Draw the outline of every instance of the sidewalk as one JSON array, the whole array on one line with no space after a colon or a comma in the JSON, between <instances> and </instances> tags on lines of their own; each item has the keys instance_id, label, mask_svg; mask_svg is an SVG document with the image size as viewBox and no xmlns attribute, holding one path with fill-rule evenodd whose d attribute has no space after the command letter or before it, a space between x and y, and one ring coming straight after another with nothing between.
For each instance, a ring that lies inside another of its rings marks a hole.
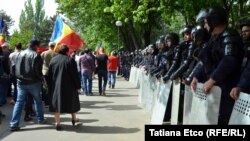
<instances>
[{"instance_id":1,"label":"sidewalk","mask_svg":"<svg viewBox=\"0 0 250 141\"><path fill-rule=\"evenodd\" d=\"M45 116L47 118L48 124L44 125L39 125L34 123L35 119L31 122L23 122L23 116L20 124L21 130L17 132L9 132L9 123L13 106L8 104L0 108L6 114L6 118L2 122L0 126L0 140L7 141L35 141L69 141L67 140L77 141L144 141L144 125L151 122L149 118L142 108L138 107L138 89L133 88L133 85L121 78L118 78L117 85L115 89L111 89L107 88L106 96L99 96L97 89L97 80L95 79L93 84L94 88L94 96L80 96L81 107L81 111L78 112L77 117L81 120L74 128L71 123L71 115L67 114L61 115L62 125L64 129L63 131L56 131L54 125L53 114L48 112L48 108L45 108L46 113Z\"/></svg>"}]
</instances>

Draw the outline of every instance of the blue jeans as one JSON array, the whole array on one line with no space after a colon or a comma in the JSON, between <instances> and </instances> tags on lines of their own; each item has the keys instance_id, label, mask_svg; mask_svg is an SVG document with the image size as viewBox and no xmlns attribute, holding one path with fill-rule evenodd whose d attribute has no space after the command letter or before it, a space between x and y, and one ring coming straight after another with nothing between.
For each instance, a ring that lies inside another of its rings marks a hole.
<instances>
[{"instance_id":1,"label":"blue jeans","mask_svg":"<svg viewBox=\"0 0 250 141\"><path fill-rule=\"evenodd\" d=\"M82 75L81 71L78 72L80 80L82 81Z\"/></svg>"},{"instance_id":2,"label":"blue jeans","mask_svg":"<svg viewBox=\"0 0 250 141\"><path fill-rule=\"evenodd\" d=\"M36 112L38 123L42 123L44 120L44 114L42 100L41 93L40 95L41 89L41 83L39 82L37 83L25 85L21 85L17 84L17 88L18 92L17 96L17 100L13 110L11 122L10 120L10 127L18 127L20 121L21 115L25 101L26 96L27 94L31 94L32 95L34 99Z\"/></svg>"},{"instance_id":3,"label":"blue jeans","mask_svg":"<svg viewBox=\"0 0 250 141\"><path fill-rule=\"evenodd\" d=\"M102 94L100 93L105 92L107 83L107 77L108 79L107 74L107 70L98 70L98 79L99 93ZM102 84L102 80L104 80L103 86Z\"/></svg>"},{"instance_id":4,"label":"blue jeans","mask_svg":"<svg viewBox=\"0 0 250 141\"><path fill-rule=\"evenodd\" d=\"M82 73L82 85L83 93L87 95L91 93L92 93L92 73L84 72L86 73Z\"/></svg>"},{"instance_id":5,"label":"blue jeans","mask_svg":"<svg viewBox=\"0 0 250 141\"><path fill-rule=\"evenodd\" d=\"M114 88L116 81L116 71L109 71L108 74L108 83L110 87L111 85L113 89Z\"/></svg>"}]
</instances>

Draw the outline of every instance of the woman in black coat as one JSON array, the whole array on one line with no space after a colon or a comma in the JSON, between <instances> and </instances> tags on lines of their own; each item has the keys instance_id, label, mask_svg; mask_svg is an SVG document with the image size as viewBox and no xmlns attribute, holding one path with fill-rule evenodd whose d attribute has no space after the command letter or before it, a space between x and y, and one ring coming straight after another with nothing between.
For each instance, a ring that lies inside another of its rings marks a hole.
<instances>
[{"instance_id":1,"label":"woman in black coat","mask_svg":"<svg viewBox=\"0 0 250 141\"><path fill-rule=\"evenodd\" d=\"M75 123L79 120L76 118L76 114L80 109L80 105L78 91L81 87L80 79L79 79L76 62L71 58L67 56L69 49L66 45L61 45L59 49L59 54L56 56L52 58L51 62L50 62L48 75L49 79L48 84L50 99L50 111L55 113L56 130L62 130L62 128L60 124L60 113L71 113L72 117L72 123L74 127Z\"/></svg>"}]
</instances>

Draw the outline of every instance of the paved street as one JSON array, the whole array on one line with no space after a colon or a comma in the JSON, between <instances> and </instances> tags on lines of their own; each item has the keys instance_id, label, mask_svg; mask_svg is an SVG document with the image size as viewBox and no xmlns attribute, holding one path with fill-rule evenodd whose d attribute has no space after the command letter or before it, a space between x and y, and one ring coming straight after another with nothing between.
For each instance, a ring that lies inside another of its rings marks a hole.
<instances>
[{"instance_id":1,"label":"paved street","mask_svg":"<svg viewBox=\"0 0 250 141\"><path fill-rule=\"evenodd\" d=\"M8 104L0 108L7 115L3 122L0 126L0 140L7 141L70 141L68 140L77 141L144 141L144 125L150 122L149 116L145 113L143 109L138 106L138 89L136 89L129 82L119 78L115 89L111 89L107 88L106 96L101 96L97 95L97 80L94 80L94 96L80 96L81 110L77 115L80 121L74 128L71 123L71 118L70 114L65 114L61 116L63 131L56 131L54 125L53 113L49 113L47 108L45 108L46 113L45 116L47 119L48 123L44 125L40 125L36 124L34 119L32 122L24 122L22 116L21 125L21 130L17 132L10 132L8 123L10 119L13 106Z\"/></svg>"}]
</instances>

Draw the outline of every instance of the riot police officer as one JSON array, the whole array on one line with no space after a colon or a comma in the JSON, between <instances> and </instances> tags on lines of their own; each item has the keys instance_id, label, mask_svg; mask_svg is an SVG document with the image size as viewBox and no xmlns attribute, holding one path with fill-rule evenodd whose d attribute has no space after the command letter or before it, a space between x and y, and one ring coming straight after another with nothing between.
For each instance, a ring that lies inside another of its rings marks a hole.
<instances>
[{"instance_id":1,"label":"riot police officer","mask_svg":"<svg viewBox=\"0 0 250 141\"><path fill-rule=\"evenodd\" d=\"M244 69L244 70L241 76L240 80L237 85L237 87L233 88L230 93L230 95L234 100L238 99L239 94L241 91L246 93L250 93L250 60L249 62L250 56L250 21L249 19L245 19L240 25L241 33L243 39L244 45L244 57L243 61L242 66Z\"/></svg>"},{"instance_id":2,"label":"riot police officer","mask_svg":"<svg viewBox=\"0 0 250 141\"><path fill-rule=\"evenodd\" d=\"M164 82L168 81L173 73L179 68L181 64L183 64L188 55L188 47L191 46L192 42L191 41L191 33L192 27L190 26L186 26L180 30L180 32L182 35L184 39L184 41L179 45L175 48L175 52L172 64L167 73L163 78ZM183 72L182 69L181 71Z\"/></svg>"},{"instance_id":3,"label":"riot police officer","mask_svg":"<svg viewBox=\"0 0 250 141\"><path fill-rule=\"evenodd\" d=\"M210 37L210 36L206 30L199 25L194 28L193 29L191 35L192 33L193 45L195 46L194 49L192 56L192 59L190 63L189 67L185 73L184 72L183 79L185 84L190 85L191 82L193 77L194 72L193 71L194 67L200 67L199 64L196 66L199 61L200 56L199 56L202 49L206 47L206 43Z\"/></svg>"},{"instance_id":4,"label":"riot police officer","mask_svg":"<svg viewBox=\"0 0 250 141\"><path fill-rule=\"evenodd\" d=\"M158 58L157 53L158 55L158 50L155 45L156 44L150 44L148 47L148 60L145 65L145 69L147 73L150 72L155 69L158 65Z\"/></svg>"},{"instance_id":5,"label":"riot police officer","mask_svg":"<svg viewBox=\"0 0 250 141\"><path fill-rule=\"evenodd\" d=\"M150 71L150 75L153 76L158 72L159 72L162 66L162 62L164 58L163 59L163 55L167 50L166 46L164 42L164 38L165 38L163 34L162 36L160 36L158 40L156 42L156 47L158 51L157 50L157 55L155 51L155 55L156 54L154 61L154 67L152 67Z\"/></svg>"},{"instance_id":6,"label":"riot police officer","mask_svg":"<svg viewBox=\"0 0 250 141\"><path fill-rule=\"evenodd\" d=\"M205 22L204 21L207 15L208 11L207 9L201 9L198 14L196 18L196 23L203 28L204 28Z\"/></svg>"},{"instance_id":7,"label":"riot police officer","mask_svg":"<svg viewBox=\"0 0 250 141\"><path fill-rule=\"evenodd\" d=\"M229 95L230 91L236 84L240 74L240 68L242 60L243 52L243 46L242 41L239 35L236 30L231 29L227 27L228 25L228 14L224 8L220 7L217 7L209 9L205 19L205 28L211 33L211 37L205 50L202 51L201 60L203 63L203 67L198 70L194 75L193 80L191 84L192 89L196 90L196 85L201 76L200 73L204 71L205 77L205 82L203 86L203 92L208 93L214 85L218 85L222 90L219 114L218 124L228 124L234 103L234 102Z\"/></svg>"},{"instance_id":8,"label":"riot police officer","mask_svg":"<svg viewBox=\"0 0 250 141\"><path fill-rule=\"evenodd\" d=\"M177 33L172 32L172 33L167 34L164 39L165 45L166 45L168 49L165 49L165 51L162 51L162 54L161 59L159 63L159 67L155 70L155 73L154 71L156 77L159 78L162 76L164 76L167 72L172 64L173 59L174 57L175 51L175 47L178 45L179 41L179 37Z\"/></svg>"}]
</instances>

